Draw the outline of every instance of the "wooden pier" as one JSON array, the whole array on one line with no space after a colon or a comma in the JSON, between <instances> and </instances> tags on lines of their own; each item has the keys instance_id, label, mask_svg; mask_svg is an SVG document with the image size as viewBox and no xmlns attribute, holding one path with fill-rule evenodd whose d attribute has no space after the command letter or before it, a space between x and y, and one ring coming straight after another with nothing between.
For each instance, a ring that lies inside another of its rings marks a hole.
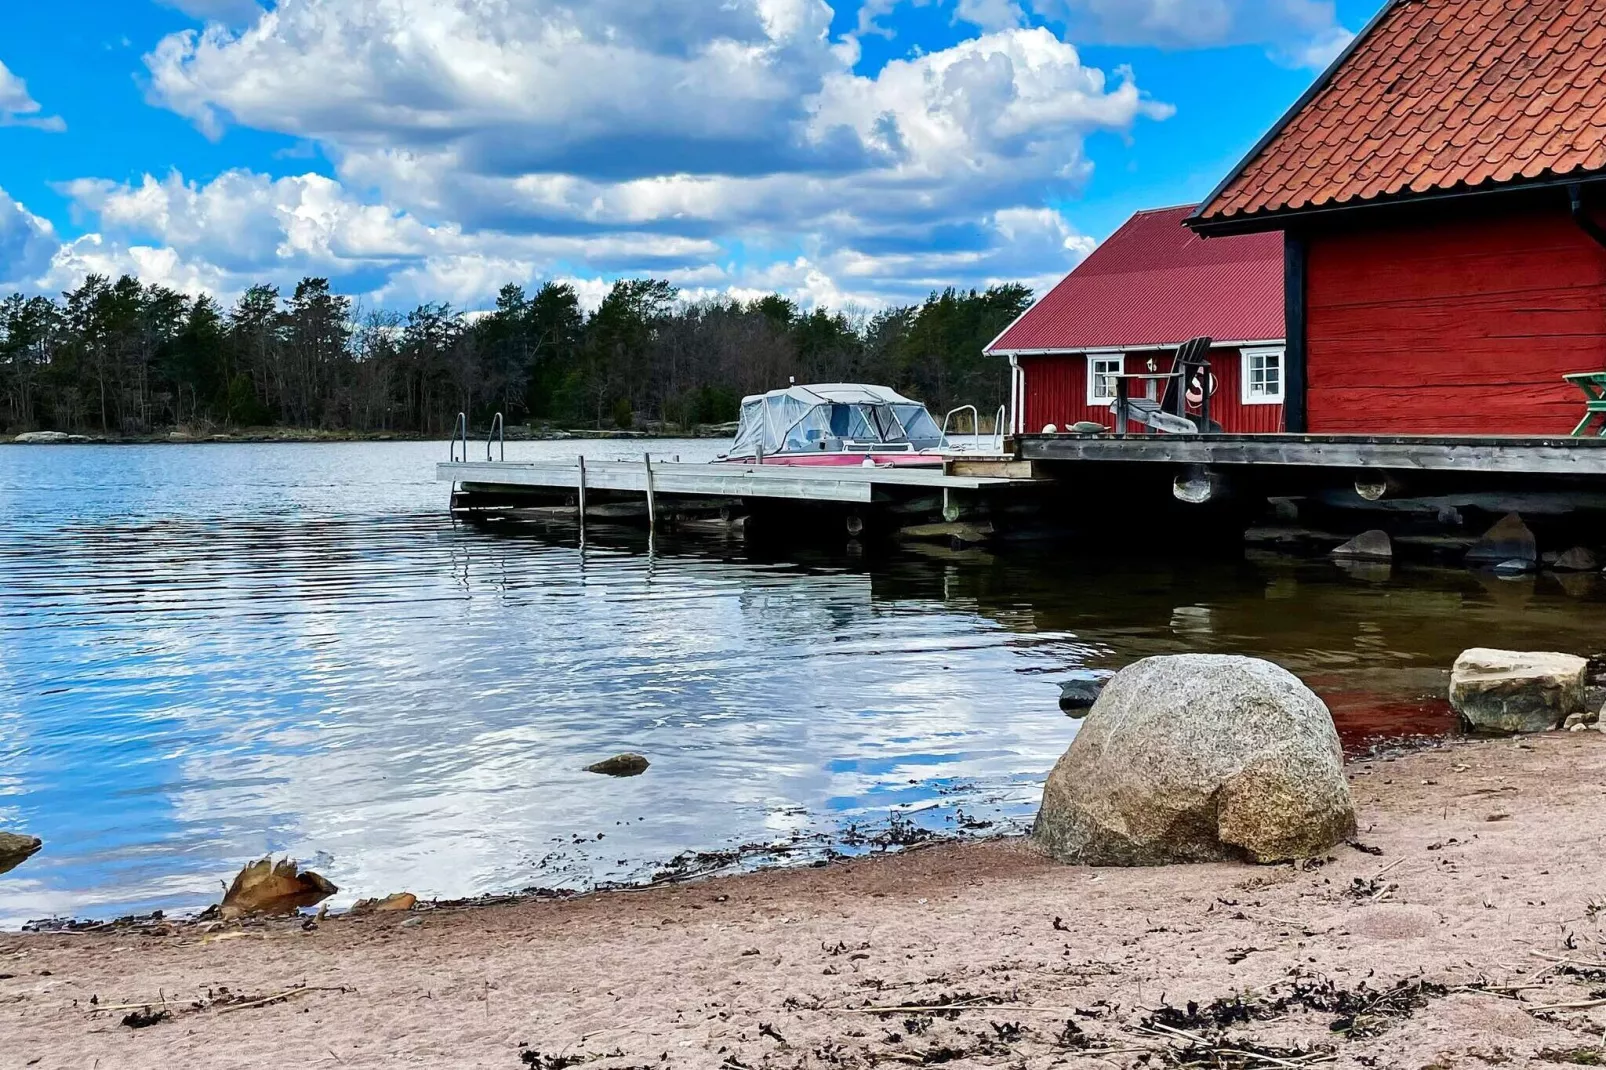
<instances>
[{"instance_id":1,"label":"wooden pier","mask_svg":"<svg viewBox=\"0 0 1606 1070\"><path fill-rule=\"evenodd\" d=\"M1127 541L1151 537L1163 542L1186 530L1192 543L1232 544L1266 516L1271 500L1307 501L1312 515L1366 512L1393 515L1363 523L1396 528L1418 516L1451 518L1516 512L1598 525L1606 512L1606 439L1503 437L1312 435L1057 435L1019 435L1002 454L949 456L940 467L824 466L601 460L455 461L437 465L437 480L453 484L452 509L456 516L490 522L636 525L655 529L821 539L868 534L974 543L1020 537L1097 536L1119 527Z\"/></svg>"},{"instance_id":2,"label":"wooden pier","mask_svg":"<svg viewBox=\"0 0 1606 1070\"><path fill-rule=\"evenodd\" d=\"M750 533L750 520L769 533L836 531L855 538L869 530L906 538L982 542L998 532L994 517L1034 515L1040 505L1019 492L1044 487L1030 463L1016 457L970 455L929 467L857 466L800 466L780 464L687 463L644 457L641 461L547 460L530 462L452 461L437 465L437 480L453 484L453 515L490 522L636 524L704 533Z\"/></svg>"},{"instance_id":3,"label":"wooden pier","mask_svg":"<svg viewBox=\"0 0 1606 1070\"><path fill-rule=\"evenodd\" d=\"M1039 462L1102 462L1221 466L1268 466L1410 472L1449 472L1484 475L1606 476L1606 439L1573 438L1255 434L1187 435L1022 435L1016 444L1022 458Z\"/></svg>"}]
</instances>

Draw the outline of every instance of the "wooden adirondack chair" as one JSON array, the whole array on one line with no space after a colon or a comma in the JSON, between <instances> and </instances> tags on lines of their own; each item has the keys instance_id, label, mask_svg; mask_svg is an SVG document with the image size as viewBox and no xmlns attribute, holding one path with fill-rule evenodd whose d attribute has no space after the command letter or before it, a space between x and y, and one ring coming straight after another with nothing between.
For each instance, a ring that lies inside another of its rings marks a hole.
<instances>
[{"instance_id":1,"label":"wooden adirondack chair","mask_svg":"<svg viewBox=\"0 0 1606 1070\"><path fill-rule=\"evenodd\" d=\"M1186 413L1188 387L1197 373L1207 385L1210 377L1210 364L1208 356L1214 340L1208 337L1198 337L1187 342L1177 349L1171 373L1166 377L1166 387L1160 399L1130 398L1127 378L1117 380L1117 400L1114 407L1117 434L1125 433L1128 420L1138 423L1151 430L1165 434L1193 434L1201 431L1218 432L1222 429L1210 421L1210 390L1206 386L1197 421Z\"/></svg>"}]
</instances>

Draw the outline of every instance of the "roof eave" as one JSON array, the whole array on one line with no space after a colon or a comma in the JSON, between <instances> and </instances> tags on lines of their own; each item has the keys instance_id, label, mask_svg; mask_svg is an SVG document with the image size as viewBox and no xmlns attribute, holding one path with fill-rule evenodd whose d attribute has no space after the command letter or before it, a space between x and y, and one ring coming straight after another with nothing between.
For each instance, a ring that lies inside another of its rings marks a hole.
<instances>
[{"instance_id":1,"label":"roof eave","mask_svg":"<svg viewBox=\"0 0 1606 1070\"><path fill-rule=\"evenodd\" d=\"M1333 78L1365 40L1372 35L1385 19L1404 0L1389 0L1385 4L1307 89L1200 204L1183 223L1202 235L1221 231L1205 231L1203 223L1206 212L1226 190L1293 120L1303 110L1323 91L1330 85Z\"/></svg>"},{"instance_id":2,"label":"roof eave","mask_svg":"<svg viewBox=\"0 0 1606 1070\"><path fill-rule=\"evenodd\" d=\"M1138 352L1160 352L1173 350L1185 343L1177 342L1072 346L1063 346L1044 348L988 350L985 355L999 357L1074 356L1091 353ZM1226 341L1216 340L1212 342L1212 349L1229 349L1286 344L1285 337Z\"/></svg>"},{"instance_id":3,"label":"roof eave","mask_svg":"<svg viewBox=\"0 0 1606 1070\"><path fill-rule=\"evenodd\" d=\"M1338 203L1303 209L1230 216L1189 225L1204 236L1226 236L1293 229L1302 224L1375 209L1430 204L1508 194L1514 194L1606 182L1606 169L1553 175L1538 179L1487 185L1475 188L1460 187Z\"/></svg>"}]
</instances>

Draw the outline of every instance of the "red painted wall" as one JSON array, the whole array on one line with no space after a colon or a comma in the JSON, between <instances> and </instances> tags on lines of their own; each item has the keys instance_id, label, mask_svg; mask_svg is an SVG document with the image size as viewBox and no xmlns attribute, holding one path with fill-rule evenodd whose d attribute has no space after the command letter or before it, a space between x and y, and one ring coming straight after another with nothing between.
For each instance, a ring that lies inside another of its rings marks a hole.
<instances>
[{"instance_id":1,"label":"red painted wall","mask_svg":"<svg viewBox=\"0 0 1606 1070\"><path fill-rule=\"evenodd\" d=\"M1096 407L1087 404L1087 367L1085 355L1018 358L1026 379L1025 433L1040 433L1050 423L1062 430L1077 422L1088 421L1112 427L1114 420L1107 404ZM1236 349L1212 351L1211 360L1218 387L1212 399L1212 417L1228 433L1275 433L1283 430L1283 407L1279 405L1243 405L1241 401L1242 354ZM1126 357L1126 372L1146 370L1149 353L1133 353ZM1171 358L1169 354L1157 356L1157 365L1162 372L1170 367ZM1134 384L1141 393L1141 384Z\"/></svg>"},{"instance_id":2,"label":"red painted wall","mask_svg":"<svg viewBox=\"0 0 1606 1070\"><path fill-rule=\"evenodd\" d=\"M1476 200L1454 218L1362 228L1307 239L1308 428L1314 433L1569 434L1583 414L1583 394L1560 378L1566 373L1606 370L1606 250L1593 242L1571 219L1558 191L1553 209L1500 209Z\"/></svg>"}]
</instances>

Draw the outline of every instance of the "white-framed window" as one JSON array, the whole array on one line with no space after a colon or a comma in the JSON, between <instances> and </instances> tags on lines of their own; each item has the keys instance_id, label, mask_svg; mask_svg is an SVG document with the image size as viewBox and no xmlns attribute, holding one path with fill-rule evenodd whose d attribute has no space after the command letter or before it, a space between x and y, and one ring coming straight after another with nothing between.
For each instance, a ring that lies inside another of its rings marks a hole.
<instances>
[{"instance_id":1,"label":"white-framed window","mask_svg":"<svg viewBox=\"0 0 1606 1070\"><path fill-rule=\"evenodd\" d=\"M1124 354L1091 354L1087 356L1088 379L1088 404L1095 406L1108 406L1116 400L1116 381L1112 376L1124 373Z\"/></svg>"},{"instance_id":2,"label":"white-framed window","mask_svg":"<svg viewBox=\"0 0 1606 1070\"><path fill-rule=\"evenodd\" d=\"M1259 348L1242 350L1241 400L1244 405L1270 404L1283 404L1285 396L1285 350L1281 348Z\"/></svg>"}]
</instances>

